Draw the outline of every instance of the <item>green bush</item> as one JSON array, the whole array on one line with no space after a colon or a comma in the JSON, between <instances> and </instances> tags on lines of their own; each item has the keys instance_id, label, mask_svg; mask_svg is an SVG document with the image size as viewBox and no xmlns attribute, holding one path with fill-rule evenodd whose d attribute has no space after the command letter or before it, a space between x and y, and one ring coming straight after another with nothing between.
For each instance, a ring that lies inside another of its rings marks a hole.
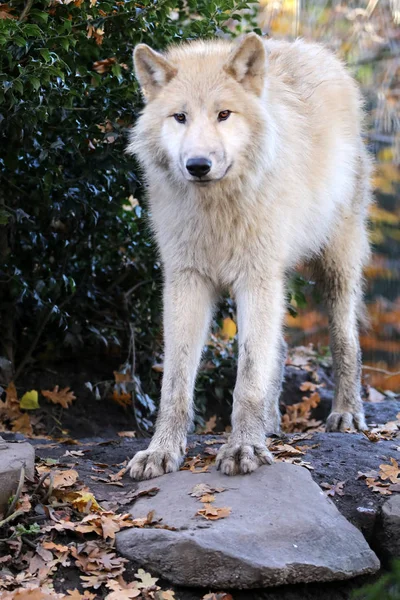
<instances>
[{"instance_id":1,"label":"green bush","mask_svg":"<svg viewBox=\"0 0 400 600\"><path fill-rule=\"evenodd\" d=\"M351 596L355 600L400 600L400 559L393 562L391 570L378 579L378 581L373 584L368 585L357 591Z\"/></svg>"},{"instance_id":2,"label":"green bush","mask_svg":"<svg viewBox=\"0 0 400 600\"><path fill-rule=\"evenodd\" d=\"M172 42L194 38L233 34L247 25L238 11L252 16L251 6L238 0L188 0L99 1L93 0L11 0L0 7L0 354L16 365L17 377L33 359L46 360L104 351L117 357L126 355L130 340L135 337L137 374L143 378L144 389L152 394L155 389L151 367L160 349L160 266L146 226L143 192L137 167L124 152L127 132L134 122L141 107L141 99L132 68L131 53L137 42L145 42L160 50Z\"/></svg>"}]
</instances>

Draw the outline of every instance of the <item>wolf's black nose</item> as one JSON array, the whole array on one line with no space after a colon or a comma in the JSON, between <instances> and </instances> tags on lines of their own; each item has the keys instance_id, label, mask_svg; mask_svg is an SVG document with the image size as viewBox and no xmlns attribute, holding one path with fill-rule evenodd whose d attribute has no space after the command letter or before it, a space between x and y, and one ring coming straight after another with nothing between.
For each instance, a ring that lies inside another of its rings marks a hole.
<instances>
[{"instance_id":1,"label":"wolf's black nose","mask_svg":"<svg viewBox=\"0 0 400 600\"><path fill-rule=\"evenodd\" d=\"M188 171L192 176L197 177L201 177L207 174L210 170L212 165L211 161L206 158L199 157L197 158L192 158L187 160L186 167Z\"/></svg>"}]
</instances>

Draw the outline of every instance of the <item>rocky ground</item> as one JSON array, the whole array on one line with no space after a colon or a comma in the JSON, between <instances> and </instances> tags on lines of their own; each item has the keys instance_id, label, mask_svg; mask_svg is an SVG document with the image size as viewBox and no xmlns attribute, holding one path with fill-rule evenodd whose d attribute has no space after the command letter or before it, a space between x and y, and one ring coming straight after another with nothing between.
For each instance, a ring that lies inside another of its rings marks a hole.
<instances>
[{"instance_id":1,"label":"rocky ground","mask_svg":"<svg viewBox=\"0 0 400 600\"><path fill-rule=\"evenodd\" d=\"M36 453L36 471L33 476L27 463L28 480L19 486L18 451L22 452L24 435L4 432L13 454L8 482L17 490L0 518L0 592L2 600L47 600L72 591L65 598L114 600L136 598L163 600L251 600L335 600L350 599L352 591L379 577L393 557L400 556L400 399L371 390L366 395L365 410L370 429L365 433L325 433L321 422L329 412L333 387L326 369L311 370L291 364L287 370L283 401L283 434L268 439L276 464L263 467L253 475L229 478L215 472L215 455L229 433L212 431L219 419L210 419L205 433L189 436L186 461L181 472L139 484L130 480L124 469L130 456L148 445L147 439L135 439L132 429L122 435L107 424L104 436L57 439L34 437L29 440ZM1 451L0 490L5 490L6 454ZM28 587L41 589L27 594Z\"/></svg>"}]
</instances>

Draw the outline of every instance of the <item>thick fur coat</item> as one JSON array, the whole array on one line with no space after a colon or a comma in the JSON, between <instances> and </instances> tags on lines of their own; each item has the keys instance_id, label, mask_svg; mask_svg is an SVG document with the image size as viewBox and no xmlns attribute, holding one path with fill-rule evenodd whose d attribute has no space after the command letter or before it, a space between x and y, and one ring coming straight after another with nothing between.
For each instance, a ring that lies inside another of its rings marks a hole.
<instances>
[{"instance_id":1,"label":"thick fur coat","mask_svg":"<svg viewBox=\"0 0 400 600\"><path fill-rule=\"evenodd\" d=\"M370 161L361 139L362 104L358 88L342 64L324 47L299 40L293 43L262 39L251 33L237 43L222 41L201 41L171 47L162 55L141 44L134 50L135 69L147 104L133 131L128 150L136 155L143 169L148 188L152 224L164 267L164 315L165 359L161 402L156 431L147 451L139 452L129 464L133 478L150 478L178 468L185 450L187 431L192 418L192 398L197 369L215 302L223 288L233 288L237 304L239 339L239 365L233 405L231 438L218 453L217 465L225 474L246 473L273 459L265 445L265 433L279 430L278 404L285 347L282 335L285 310L285 280L289 269L304 261L312 266L328 306L337 391L326 429L366 428L360 395L360 356L357 321L361 300L362 270L369 253L366 225L367 208L370 201Z\"/></svg>"}]
</instances>

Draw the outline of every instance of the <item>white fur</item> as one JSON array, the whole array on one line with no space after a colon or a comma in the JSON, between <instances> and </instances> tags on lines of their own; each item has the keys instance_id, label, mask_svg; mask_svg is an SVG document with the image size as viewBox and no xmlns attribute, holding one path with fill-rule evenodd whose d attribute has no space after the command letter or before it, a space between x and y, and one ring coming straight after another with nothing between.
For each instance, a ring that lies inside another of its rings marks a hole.
<instances>
[{"instance_id":1,"label":"white fur","mask_svg":"<svg viewBox=\"0 0 400 600\"><path fill-rule=\"evenodd\" d=\"M140 80L145 80L148 102L133 132L128 151L137 155L147 180L152 225L165 269L164 311L165 327L165 367L160 411L155 435L148 449L131 460L132 477L147 478L178 468L184 451L187 428L191 420L194 380L214 303L221 290L231 286L237 299L240 349L237 385L235 389L231 440L220 452L216 464L226 473L249 472L272 459L265 447L265 433L279 428L278 399L281 375L283 318L285 311L285 279L287 270L304 260L314 265L327 300L332 326L332 341L338 387L329 429L342 429L353 424L365 428L359 392L359 352L357 330L357 315L361 294L362 267L368 255L365 221L370 196L369 183L370 163L361 139L361 102L357 87L340 62L324 48L314 44L265 41L250 33L238 46L223 41L199 42L169 48L162 63L156 54L154 70L147 71L150 49L141 45L135 50L135 65ZM187 159L201 156L213 161L208 183L198 183L185 167ZM227 121L217 121L219 111L233 111ZM178 123L172 115L185 112L186 124ZM161 86L159 68L166 68L165 85Z\"/></svg>"}]
</instances>

